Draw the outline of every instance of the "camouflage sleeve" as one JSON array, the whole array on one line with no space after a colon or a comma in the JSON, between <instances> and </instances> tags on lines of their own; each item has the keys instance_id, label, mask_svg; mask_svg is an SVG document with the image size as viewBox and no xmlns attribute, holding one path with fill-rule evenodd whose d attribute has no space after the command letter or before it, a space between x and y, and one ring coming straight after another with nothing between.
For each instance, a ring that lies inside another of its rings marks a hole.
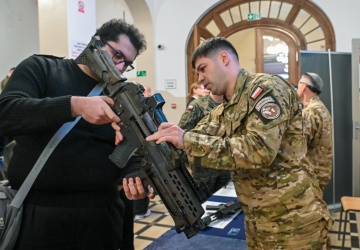
<instances>
[{"instance_id":1,"label":"camouflage sleeve","mask_svg":"<svg viewBox=\"0 0 360 250\"><path fill-rule=\"evenodd\" d=\"M289 118L289 114L284 108L287 104L281 99L276 103L282 103L283 109L280 109L281 114L269 122L264 121L263 117L254 109L249 111L244 115L243 119L229 119L230 117L224 118L222 107L216 109L200 122L197 127L190 132L185 133L184 137L185 149L191 164L200 165L204 167L232 170L243 168L259 168L270 165L275 158L278 151L287 126L286 122ZM242 114L240 105L234 108L235 112Z\"/></svg>"},{"instance_id":2,"label":"camouflage sleeve","mask_svg":"<svg viewBox=\"0 0 360 250\"><path fill-rule=\"evenodd\" d=\"M201 118L200 117L200 116L203 112L200 107L200 106L193 102L191 105L189 105L187 109L183 114L178 125L181 128L186 131L188 131L194 128L197 124Z\"/></svg>"},{"instance_id":3,"label":"camouflage sleeve","mask_svg":"<svg viewBox=\"0 0 360 250\"><path fill-rule=\"evenodd\" d=\"M307 108L305 108L302 113L304 119L305 127L306 141L307 139L307 145L310 149L311 146L312 148L316 147L319 143L321 135L322 125L322 119L320 115L316 110Z\"/></svg>"}]
</instances>

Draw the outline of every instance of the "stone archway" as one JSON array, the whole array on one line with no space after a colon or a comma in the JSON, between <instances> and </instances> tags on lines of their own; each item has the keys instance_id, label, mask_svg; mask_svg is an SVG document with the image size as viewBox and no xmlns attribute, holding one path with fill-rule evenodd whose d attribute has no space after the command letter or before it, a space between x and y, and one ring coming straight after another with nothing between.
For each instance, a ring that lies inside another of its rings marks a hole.
<instances>
[{"instance_id":1,"label":"stone archway","mask_svg":"<svg viewBox=\"0 0 360 250\"><path fill-rule=\"evenodd\" d=\"M191 66L191 56L194 49L200 44L202 40L212 36L220 36L227 37L239 31L246 29L253 28L272 29L281 30L291 38L293 39L297 47L296 50L309 50L326 51L329 49L334 52L336 47L335 34L331 22L323 11L316 5L312 2L307 0L229 0L220 3L207 12L195 25L188 41L187 51L188 71L188 86L197 80L197 76ZM247 17L249 13L260 13L261 19L248 22Z\"/></svg>"}]
</instances>

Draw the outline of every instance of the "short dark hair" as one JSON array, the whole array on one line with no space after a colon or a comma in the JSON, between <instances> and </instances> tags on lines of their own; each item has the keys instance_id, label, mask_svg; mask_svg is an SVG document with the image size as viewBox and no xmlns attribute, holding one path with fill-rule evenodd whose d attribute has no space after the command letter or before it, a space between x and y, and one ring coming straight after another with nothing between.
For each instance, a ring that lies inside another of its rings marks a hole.
<instances>
[{"instance_id":1,"label":"short dark hair","mask_svg":"<svg viewBox=\"0 0 360 250\"><path fill-rule=\"evenodd\" d=\"M308 88L313 92L319 95L321 92L323 88L323 81L321 77L315 73L310 72L306 72L302 75L304 76L310 80L310 84L307 85Z\"/></svg>"},{"instance_id":2,"label":"short dark hair","mask_svg":"<svg viewBox=\"0 0 360 250\"><path fill-rule=\"evenodd\" d=\"M222 37L213 37L206 40L201 44L197 47L192 56L192 67L195 68L195 61L200 57L209 57L215 52L219 51L220 49L225 50L235 55L237 60L239 59L238 54L235 48L234 47L226 38Z\"/></svg>"},{"instance_id":3,"label":"short dark hair","mask_svg":"<svg viewBox=\"0 0 360 250\"><path fill-rule=\"evenodd\" d=\"M115 19L115 18L105 23L99 28L97 30L94 36L100 36L101 41L111 41L118 42L119 40L119 36L122 34L128 36L131 42L137 51L138 56L141 52L142 52L146 50L146 43L144 35L133 25L128 23L122 19Z\"/></svg>"}]
</instances>

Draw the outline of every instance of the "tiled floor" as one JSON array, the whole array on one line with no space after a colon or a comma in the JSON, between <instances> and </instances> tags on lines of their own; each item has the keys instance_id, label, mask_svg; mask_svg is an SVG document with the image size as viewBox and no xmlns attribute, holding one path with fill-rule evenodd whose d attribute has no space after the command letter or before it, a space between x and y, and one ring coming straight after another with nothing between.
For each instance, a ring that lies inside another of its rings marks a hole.
<instances>
[{"instance_id":1,"label":"tiled floor","mask_svg":"<svg viewBox=\"0 0 360 250\"><path fill-rule=\"evenodd\" d=\"M150 201L150 209L152 213L148 218L147 216L144 220L135 221L134 228L135 237L134 241L135 249L137 250L141 250L150 244L168 230L174 226L174 223L171 217L168 213L165 207L162 203L158 195L156 198ZM347 232L351 232L351 241L349 235L347 235L345 243L345 249L352 250L360 250L360 243L358 235L358 232L360 232L360 213L351 213L351 224L348 223ZM335 222L332 228L330 236L331 237L332 249L341 249L341 245L342 241L338 239L338 232L340 212L333 213L333 215Z\"/></svg>"},{"instance_id":2,"label":"tiled floor","mask_svg":"<svg viewBox=\"0 0 360 250\"><path fill-rule=\"evenodd\" d=\"M345 240L345 249L355 250L356 249L360 249L360 242L359 238L360 226L360 212L356 212L358 213L349 213L350 217L350 223L347 224L347 231L346 229L347 234ZM335 220L334 224L330 232L331 232L330 237L331 237L332 249L343 249L341 248L342 240L342 235L338 241L339 224L340 212L338 212L333 215L333 217ZM342 229L344 226L344 224L342 224ZM344 213L342 217L345 217ZM349 236L349 232L350 234L352 236Z\"/></svg>"},{"instance_id":3,"label":"tiled floor","mask_svg":"<svg viewBox=\"0 0 360 250\"><path fill-rule=\"evenodd\" d=\"M138 250L143 249L147 246L153 241L155 240L168 230L175 226L172 218L158 196L156 198L150 201L149 209L152 211L151 215L141 220L137 220L134 224L134 231L135 237L134 241L135 249Z\"/></svg>"}]
</instances>

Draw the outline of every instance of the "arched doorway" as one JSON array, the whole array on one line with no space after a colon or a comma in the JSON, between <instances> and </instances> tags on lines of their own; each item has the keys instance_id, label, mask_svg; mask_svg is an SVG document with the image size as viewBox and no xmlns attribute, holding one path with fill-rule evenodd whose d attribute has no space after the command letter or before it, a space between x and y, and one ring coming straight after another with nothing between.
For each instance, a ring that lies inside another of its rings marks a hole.
<instances>
[{"instance_id":1,"label":"arched doorway","mask_svg":"<svg viewBox=\"0 0 360 250\"><path fill-rule=\"evenodd\" d=\"M228 0L218 4L210 10L195 24L191 35L188 41L187 51L188 69L188 86L197 80L196 72L191 68L191 55L195 48L205 39L209 37L216 36L228 37L237 32L247 29L253 28L257 29L256 34L256 44L258 48L254 55L257 72L261 72L264 56L259 52L262 41L267 32L275 33L271 36L278 38L288 44L289 48L289 80L296 84L299 74L299 66L297 62L297 57L299 50L307 50L326 51L329 49L335 52L336 45L334 31L331 23L324 12L318 8L315 4L307 0L260 0L256 1L246 0ZM261 19L249 21L248 14L255 14L261 17ZM290 66L290 60L295 60L293 61Z\"/></svg>"},{"instance_id":2,"label":"arched doorway","mask_svg":"<svg viewBox=\"0 0 360 250\"><path fill-rule=\"evenodd\" d=\"M299 79L300 70L299 72L298 53L299 49L295 41L292 37L285 33L279 30L274 29L270 29L256 28L256 72L261 72L280 75L295 85Z\"/></svg>"}]
</instances>

